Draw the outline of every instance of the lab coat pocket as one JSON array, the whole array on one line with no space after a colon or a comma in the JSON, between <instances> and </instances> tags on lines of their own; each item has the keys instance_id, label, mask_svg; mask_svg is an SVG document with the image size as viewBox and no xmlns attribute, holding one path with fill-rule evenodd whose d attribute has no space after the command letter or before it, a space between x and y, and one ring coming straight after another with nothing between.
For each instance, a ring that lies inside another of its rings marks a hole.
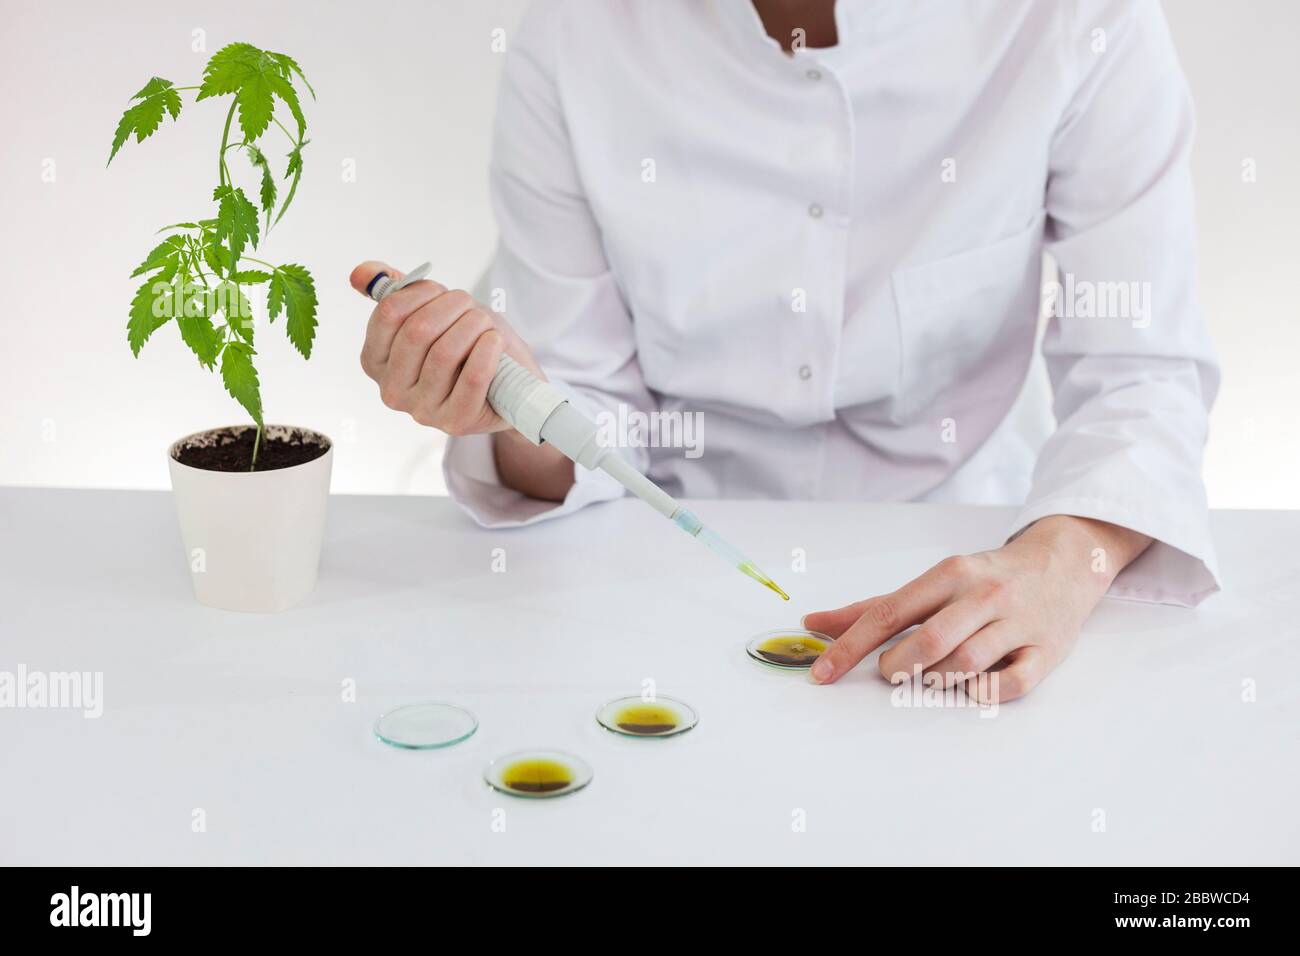
<instances>
[{"instance_id":1,"label":"lab coat pocket","mask_svg":"<svg viewBox=\"0 0 1300 956\"><path fill-rule=\"evenodd\" d=\"M901 346L898 406L901 421L910 422L933 415L946 416L1007 397L1008 404L1019 390L1032 353L1037 324L1044 216L1040 212L1029 226L1002 240L945 258L895 271L892 277Z\"/></svg>"}]
</instances>

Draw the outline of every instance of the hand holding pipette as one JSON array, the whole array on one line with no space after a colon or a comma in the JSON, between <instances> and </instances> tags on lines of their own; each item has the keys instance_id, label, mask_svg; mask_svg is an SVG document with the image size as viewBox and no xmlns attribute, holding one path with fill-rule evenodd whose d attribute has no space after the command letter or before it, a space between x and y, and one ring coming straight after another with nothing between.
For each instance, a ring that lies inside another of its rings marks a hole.
<instances>
[{"instance_id":1,"label":"hand holding pipette","mask_svg":"<svg viewBox=\"0 0 1300 956\"><path fill-rule=\"evenodd\" d=\"M459 398L462 406L477 403L481 408L460 407L459 412L485 423L479 431L499 431L488 409L534 445L550 445L567 458L588 469L599 468L676 525L699 540L734 567L787 600L788 596L760 569L613 450L600 442L598 425L571 405L566 396L537 373L503 351L497 356L495 369L483 367L494 353L477 347L477 339L494 326L488 310L476 308L463 312L463 318L478 312L462 329L455 318L443 328L423 330L430 338L425 366L407 371L416 373L413 380L422 380L430 359L440 359L448 367L428 369L430 376L439 378L443 401ZM432 266L426 262L399 280L383 270L365 280L364 292L377 302L428 276ZM435 353L435 341L444 345L441 353ZM361 288L360 280L354 271L354 284ZM464 297L464 293L439 293Z\"/></svg>"}]
</instances>

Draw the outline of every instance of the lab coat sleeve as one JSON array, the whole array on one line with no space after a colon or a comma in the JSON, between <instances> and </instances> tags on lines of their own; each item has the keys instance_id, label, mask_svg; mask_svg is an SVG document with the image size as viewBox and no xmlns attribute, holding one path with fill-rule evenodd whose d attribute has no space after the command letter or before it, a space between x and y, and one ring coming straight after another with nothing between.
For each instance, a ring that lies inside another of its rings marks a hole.
<instances>
[{"instance_id":1,"label":"lab coat sleeve","mask_svg":"<svg viewBox=\"0 0 1300 956\"><path fill-rule=\"evenodd\" d=\"M600 423L619 421L619 406L648 413L654 406L638 364L632 320L605 257L600 231L584 192L566 130L558 54L564 31L564 12L559 4L537 3L511 37L498 98L490 173L492 201L500 239L492 273L493 305L526 341L551 382L579 409ZM450 494L481 526L498 527L526 524L571 513L589 504L622 496L623 488L603 472L575 466L575 482L562 504L531 499L499 484L488 435L450 438L444 459L444 474ZM643 448L619 448L642 472L648 467L648 452Z\"/></svg>"},{"instance_id":2,"label":"lab coat sleeve","mask_svg":"<svg viewBox=\"0 0 1300 956\"><path fill-rule=\"evenodd\" d=\"M1218 366L1194 294L1195 241L1189 159L1194 123L1189 94L1160 7L1152 0L1084 6L1068 40L1088 61L1053 139L1047 188L1048 246L1061 271L1043 349L1054 392L1055 431L1039 455L1030 497L1013 524L1016 533L1045 515L1066 514L1107 521L1152 536L1154 544L1116 577L1111 596L1192 606L1219 589L1201 468L1210 410L1219 382ZM1118 284L1128 286L1131 301L1120 317L1099 317L1123 300ZM1088 50L1098 28L1106 30L1104 53Z\"/></svg>"}]
</instances>

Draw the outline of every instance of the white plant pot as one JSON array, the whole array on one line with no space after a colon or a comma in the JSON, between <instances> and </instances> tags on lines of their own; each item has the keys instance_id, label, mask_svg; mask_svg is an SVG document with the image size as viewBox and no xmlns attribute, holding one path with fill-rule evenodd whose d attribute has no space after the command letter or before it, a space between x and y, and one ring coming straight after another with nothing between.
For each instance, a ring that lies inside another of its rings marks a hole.
<instances>
[{"instance_id":1,"label":"white plant pot","mask_svg":"<svg viewBox=\"0 0 1300 956\"><path fill-rule=\"evenodd\" d=\"M329 446L323 455L304 464L262 472L219 472L193 467L176 460L179 449L199 437L228 429L213 429L180 439L169 449L168 462L180 528L197 600L206 605L229 610L264 613L282 611L302 601L315 586L325 523L333 452L332 443L324 434L308 432ZM283 426L269 425L265 436L282 435L293 430Z\"/></svg>"}]
</instances>

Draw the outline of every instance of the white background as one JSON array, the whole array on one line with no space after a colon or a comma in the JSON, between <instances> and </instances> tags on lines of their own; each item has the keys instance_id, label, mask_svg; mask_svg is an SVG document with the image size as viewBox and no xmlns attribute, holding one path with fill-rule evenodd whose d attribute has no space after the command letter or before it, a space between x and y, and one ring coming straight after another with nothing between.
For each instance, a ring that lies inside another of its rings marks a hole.
<instances>
[{"instance_id":1,"label":"white background","mask_svg":"<svg viewBox=\"0 0 1300 956\"><path fill-rule=\"evenodd\" d=\"M9 51L0 61L2 156L0 160L0 257L7 300L0 318L0 484L165 488L167 443L187 432L244 419L215 376L201 370L168 327L133 360L124 337L127 307L138 281L127 278L165 223L207 215L224 110L221 102L192 103L144 144L128 143L106 171L112 132L129 96L153 75L193 85L210 53L237 39L288 53L302 64L321 99L307 105L309 129L304 178L295 204L256 255L309 265L318 283L320 324L314 357L304 364L277 328L258 332L266 418L321 429L339 441L333 488L341 492L442 492L439 436L384 408L356 362L368 307L347 285L348 270L362 258L385 258L404 268L428 258L447 284L472 286L490 259L494 239L486 188L488 140L500 55L491 51L493 29L512 30L524 0L416 0L378 5L334 2L49 2L3 0ZM1201 127L1194 161L1202 251L1200 293L1224 364L1225 382L1215 411L1205 470L1215 507L1298 507L1300 314L1294 284L1300 248L1293 225L1300 217L1300 131L1295 123L1300 64L1292 45L1300 30L1300 6L1291 0L1170 0L1164 4L1197 101ZM268 133L263 145L276 164L284 161L279 142ZM1242 182L1242 162L1249 157L1257 164L1258 182ZM195 31L203 31L206 50L194 52ZM354 183L342 175L349 160L356 166Z\"/></svg>"}]
</instances>

